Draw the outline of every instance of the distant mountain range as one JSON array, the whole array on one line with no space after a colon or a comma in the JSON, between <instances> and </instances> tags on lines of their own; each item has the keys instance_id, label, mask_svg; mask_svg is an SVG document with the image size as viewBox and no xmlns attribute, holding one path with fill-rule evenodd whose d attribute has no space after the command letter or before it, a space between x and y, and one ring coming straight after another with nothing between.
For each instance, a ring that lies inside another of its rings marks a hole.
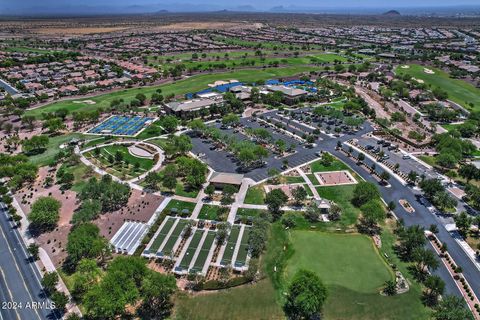
<instances>
[{"instance_id":1,"label":"distant mountain range","mask_svg":"<svg viewBox=\"0 0 480 320\"><path fill-rule=\"evenodd\" d=\"M480 16L480 5L476 6L462 6L410 8L407 7L396 10L389 10L392 8L378 7L323 7L319 6L313 7L291 5L287 6L277 6L270 8L258 8L251 5L245 5L231 6L227 4L223 5L210 4L206 3L165 3L134 5L111 4L97 5L88 5L74 4L70 2L67 4L56 6L51 6L40 4L32 6L24 6L9 5L4 3L0 4L0 15L19 15L38 16L47 15L51 16L62 15L94 15L117 14L148 14L157 13L162 14L188 12L218 12L222 11L237 12L257 12L290 13L339 14L384 14L389 16L408 15L435 15L443 16L463 15L475 15ZM263 6L260 2L258 5Z\"/></svg>"}]
</instances>

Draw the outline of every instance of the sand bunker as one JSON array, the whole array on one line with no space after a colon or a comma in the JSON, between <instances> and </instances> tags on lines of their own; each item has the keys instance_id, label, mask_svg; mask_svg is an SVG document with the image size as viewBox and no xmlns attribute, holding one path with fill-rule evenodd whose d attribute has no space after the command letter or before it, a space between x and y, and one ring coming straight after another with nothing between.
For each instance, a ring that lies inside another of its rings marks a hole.
<instances>
[{"instance_id":1,"label":"sand bunker","mask_svg":"<svg viewBox=\"0 0 480 320\"><path fill-rule=\"evenodd\" d=\"M92 100L84 100L82 101L76 100L74 101L73 102L73 103L78 104L82 103L90 105L96 104L96 102Z\"/></svg>"},{"instance_id":2,"label":"sand bunker","mask_svg":"<svg viewBox=\"0 0 480 320\"><path fill-rule=\"evenodd\" d=\"M421 84L425 83L424 82L424 80L415 78L412 78L412 79Z\"/></svg>"},{"instance_id":3,"label":"sand bunker","mask_svg":"<svg viewBox=\"0 0 480 320\"><path fill-rule=\"evenodd\" d=\"M427 74L434 74L436 73L432 70L427 68L424 68L424 72Z\"/></svg>"},{"instance_id":4,"label":"sand bunker","mask_svg":"<svg viewBox=\"0 0 480 320\"><path fill-rule=\"evenodd\" d=\"M407 65L404 65L400 67L403 69L408 69L411 67Z\"/></svg>"}]
</instances>

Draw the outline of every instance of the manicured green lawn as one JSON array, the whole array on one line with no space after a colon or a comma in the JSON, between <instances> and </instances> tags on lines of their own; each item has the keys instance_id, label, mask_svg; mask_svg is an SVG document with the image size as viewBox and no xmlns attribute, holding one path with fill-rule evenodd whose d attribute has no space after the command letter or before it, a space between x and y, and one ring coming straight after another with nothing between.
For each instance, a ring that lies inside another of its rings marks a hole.
<instances>
[{"instance_id":1,"label":"manicured green lawn","mask_svg":"<svg viewBox=\"0 0 480 320\"><path fill-rule=\"evenodd\" d=\"M226 319L233 320L261 319L266 320L273 320L284 319L282 308L277 302L275 298L275 291L267 278L253 285L246 285L230 289L217 292L192 296L185 294L179 294L175 302L174 314L172 319L181 320L222 320Z\"/></svg>"},{"instance_id":2,"label":"manicured green lawn","mask_svg":"<svg viewBox=\"0 0 480 320\"><path fill-rule=\"evenodd\" d=\"M136 157L130 154L127 146L119 145L110 145L112 146L107 146L101 149L104 150L109 154L115 155L119 151L123 156L124 161L128 161L131 165L138 162L140 164L140 168L144 171L148 171L149 170L153 167L154 161L151 159L142 158Z\"/></svg>"},{"instance_id":3,"label":"manicured green lawn","mask_svg":"<svg viewBox=\"0 0 480 320\"><path fill-rule=\"evenodd\" d=\"M65 135L58 135L53 137L49 137L49 141L45 151L43 153L30 156L29 160L33 163L40 166L44 166L53 163L55 157L61 150L59 146L70 141L73 138L80 138L84 135L77 133L70 133Z\"/></svg>"},{"instance_id":4,"label":"manicured green lawn","mask_svg":"<svg viewBox=\"0 0 480 320\"><path fill-rule=\"evenodd\" d=\"M428 312L422 305L417 291L391 297L381 296L379 292L383 286L385 281L393 279L393 272L377 252L371 239L367 236L355 234L337 234L312 231L292 231L290 237L294 252L285 269L285 279L291 279L295 272L301 268L307 269L317 273L327 287L329 293L324 310L325 319L427 319Z\"/></svg>"},{"instance_id":5,"label":"manicured green lawn","mask_svg":"<svg viewBox=\"0 0 480 320\"><path fill-rule=\"evenodd\" d=\"M209 220L215 220L219 221L220 220L218 212L220 208L220 206L205 204L202 207L198 216L198 219Z\"/></svg>"},{"instance_id":6,"label":"manicured green lawn","mask_svg":"<svg viewBox=\"0 0 480 320\"><path fill-rule=\"evenodd\" d=\"M441 127L442 127L446 130L450 132L451 131L452 131L458 127L460 125L458 124L442 124Z\"/></svg>"},{"instance_id":7,"label":"manicured green lawn","mask_svg":"<svg viewBox=\"0 0 480 320\"><path fill-rule=\"evenodd\" d=\"M183 182L179 179L177 179L177 184L175 190L175 194L180 196L192 198L196 198L200 190L188 189L187 188Z\"/></svg>"},{"instance_id":8,"label":"manicured green lawn","mask_svg":"<svg viewBox=\"0 0 480 320\"><path fill-rule=\"evenodd\" d=\"M291 184L298 183L305 183L305 182L302 176L284 176L285 179L287 183Z\"/></svg>"},{"instance_id":9,"label":"manicured green lawn","mask_svg":"<svg viewBox=\"0 0 480 320\"><path fill-rule=\"evenodd\" d=\"M449 99L459 104L468 109L480 110L480 89L462 80L450 78L448 74L437 68L426 67L434 72L434 74L428 74L424 72L424 66L412 64L406 69L400 67L402 66L397 67L396 72L399 74L408 74L417 79L423 80L426 84L431 86L432 89L436 87L448 92ZM471 103L475 104L473 108L469 105Z\"/></svg>"},{"instance_id":10,"label":"manicured green lawn","mask_svg":"<svg viewBox=\"0 0 480 320\"><path fill-rule=\"evenodd\" d=\"M94 162L98 166L100 161L102 168L111 174L121 178L135 177L144 173L152 168L154 164L154 160L151 159L139 158L132 155L128 152L128 147L123 145L112 145L100 148L100 155L96 156L94 151L90 151L83 154L92 161L99 160ZM111 156L115 157L116 152L120 152L123 156L123 160L119 162L114 161L112 164L109 160ZM135 162L139 164L138 169L134 167Z\"/></svg>"},{"instance_id":11,"label":"manicured green lawn","mask_svg":"<svg viewBox=\"0 0 480 320\"><path fill-rule=\"evenodd\" d=\"M189 210L190 213L192 213L194 208L195 208L195 203L191 202L182 201L178 200L171 200L165 208L164 211L165 212L168 214L169 214L171 209L175 207L178 211L178 213L181 213L182 210L185 209Z\"/></svg>"},{"instance_id":12,"label":"manicured green lawn","mask_svg":"<svg viewBox=\"0 0 480 320\"><path fill-rule=\"evenodd\" d=\"M360 213L360 210L351 204L351 200L353 197L353 192L355 188L355 185L344 185L342 186L316 187L316 189L319 194L321 198L324 198L335 202L342 210L341 217L339 222L343 227L347 227L355 224Z\"/></svg>"},{"instance_id":13,"label":"manicured green lawn","mask_svg":"<svg viewBox=\"0 0 480 320\"><path fill-rule=\"evenodd\" d=\"M421 155L417 157L419 158L419 159L432 166L433 166L436 164L436 160L435 157L431 156Z\"/></svg>"},{"instance_id":14,"label":"manicured green lawn","mask_svg":"<svg viewBox=\"0 0 480 320\"><path fill-rule=\"evenodd\" d=\"M348 170L349 168L347 165L342 162L338 160L335 160L328 166L323 165L321 159L310 164L311 171L314 172L338 171L343 170Z\"/></svg>"},{"instance_id":15,"label":"manicured green lawn","mask_svg":"<svg viewBox=\"0 0 480 320\"><path fill-rule=\"evenodd\" d=\"M138 93L146 94L148 97L158 89L161 88L164 96L171 94L180 95L200 90L206 88L208 84L218 80L225 80L234 79L246 82L252 82L280 77L289 76L318 69L307 66L295 66L284 68L267 68L259 70L240 70L214 74L200 75L193 76L189 78L177 81L173 83L157 86L127 89L122 90L90 98L88 99L97 103L93 104L79 103L74 103L70 100L56 102L39 108L28 111L24 114L38 116L45 112L53 112L61 108L66 108L71 112L82 110L96 110L99 108L109 108L110 102L116 99L123 99L127 102L131 101Z\"/></svg>"},{"instance_id":16,"label":"manicured green lawn","mask_svg":"<svg viewBox=\"0 0 480 320\"><path fill-rule=\"evenodd\" d=\"M247 191L244 202L246 204L265 204L264 200L265 194L264 190L261 186L258 186L254 187L250 187Z\"/></svg>"},{"instance_id":17,"label":"manicured green lawn","mask_svg":"<svg viewBox=\"0 0 480 320\"><path fill-rule=\"evenodd\" d=\"M138 135L134 138L141 140L149 138L158 136L163 134L164 133L162 128L160 127L159 122L160 121L155 121L146 128Z\"/></svg>"},{"instance_id":18,"label":"manicured green lawn","mask_svg":"<svg viewBox=\"0 0 480 320\"><path fill-rule=\"evenodd\" d=\"M239 208L237 211L236 216L249 217L258 217L264 210L257 209L243 208Z\"/></svg>"}]
</instances>

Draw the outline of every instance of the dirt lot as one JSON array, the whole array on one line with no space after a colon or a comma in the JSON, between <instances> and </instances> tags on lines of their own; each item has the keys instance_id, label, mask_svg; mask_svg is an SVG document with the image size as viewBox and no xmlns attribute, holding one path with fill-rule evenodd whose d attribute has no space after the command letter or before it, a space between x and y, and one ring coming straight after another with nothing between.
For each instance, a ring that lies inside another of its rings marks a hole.
<instances>
[{"instance_id":1,"label":"dirt lot","mask_svg":"<svg viewBox=\"0 0 480 320\"><path fill-rule=\"evenodd\" d=\"M129 29L126 27L74 27L70 28L66 27L67 28L41 28L29 30L33 33L45 35L84 35L100 33L106 33L124 30Z\"/></svg>"},{"instance_id":2,"label":"dirt lot","mask_svg":"<svg viewBox=\"0 0 480 320\"><path fill-rule=\"evenodd\" d=\"M217 22L211 21L213 22L182 22L159 26L150 29L153 31L166 31L164 30L173 31L197 30L202 29L225 29L238 27L244 25L239 23L221 22Z\"/></svg>"},{"instance_id":3,"label":"dirt lot","mask_svg":"<svg viewBox=\"0 0 480 320\"><path fill-rule=\"evenodd\" d=\"M127 206L117 211L101 215L94 223L99 226L101 234L105 237L110 240L126 220L129 220L142 222L146 222L151 218L155 211L164 199L162 196L159 196L142 192L134 189L129 199Z\"/></svg>"},{"instance_id":4,"label":"dirt lot","mask_svg":"<svg viewBox=\"0 0 480 320\"><path fill-rule=\"evenodd\" d=\"M56 266L60 265L67 256L65 249L67 241L67 237L71 227L70 222L74 212L78 206L76 199L76 193L68 190L63 193L57 185L47 188L43 187L43 183L46 177L53 174L48 172L48 167L40 167L38 177L34 184L30 188L21 190L15 196L20 205L25 212L29 213L31 205L38 197L51 196L61 202L62 206L60 210L60 217L57 228L50 232L42 234L36 239L38 243L48 254Z\"/></svg>"}]
</instances>

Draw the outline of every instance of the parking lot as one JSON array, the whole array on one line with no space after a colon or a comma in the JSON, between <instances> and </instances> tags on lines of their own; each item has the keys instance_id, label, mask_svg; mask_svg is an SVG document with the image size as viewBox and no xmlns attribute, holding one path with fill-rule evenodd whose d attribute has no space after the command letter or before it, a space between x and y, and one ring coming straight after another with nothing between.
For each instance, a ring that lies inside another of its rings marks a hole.
<instances>
[{"instance_id":1,"label":"parking lot","mask_svg":"<svg viewBox=\"0 0 480 320\"><path fill-rule=\"evenodd\" d=\"M257 128L262 127L269 131L274 141L281 139L285 141L287 145L295 144L295 153L281 158L277 157L270 151L268 157L264 159L265 165L247 172L243 172L245 176L257 181L267 178L269 169L274 168L282 171L283 161L287 159L289 167L294 167L317 158L315 148L306 148L300 141L269 126L261 126L258 121L254 121L250 118L242 118L241 123L244 127ZM198 155L202 155L201 159L205 162L217 172L226 172L237 173L241 171L239 164L233 158L229 152L225 150L211 149L213 145L210 141L207 141L199 137L192 137L193 148L192 152ZM222 132L232 134L239 140L250 140L250 138L238 132L234 132L234 129L222 129ZM220 128L219 124L215 125Z\"/></svg>"},{"instance_id":2,"label":"parking lot","mask_svg":"<svg viewBox=\"0 0 480 320\"><path fill-rule=\"evenodd\" d=\"M295 153L282 157L278 157L270 149L268 156L264 159L265 163L262 167L256 168L246 172L242 172L238 162L234 158L228 151L221 149L215 149L212 142L196 136L192 136L193 149L192 151L217 172L243 173L247 177L255 181L259 181L268 177L268 172L271 168L275 168L281 171L285 170L283 161L287 161L289 167L295 167L318 158L317 153L322 150L326 150L322 146L327 140L331 143L332 137L321 134L320 133L313 144L306 143L302 138L305 134L310 134L314 132L312 128L315 123L309 125L285 116L277 111L271 111L263 114L263 119L248 117L240 119L241 128L264 128L270 133L273 141L281 140L285 141L286 145L295 145ZM222 128L221 123L215 123L211 125L221 129L222 133L227 133L233 135L239 140L251 140L251 138L241 133L238 129L230 128ZM360 135L372 129L370 126L365 124L365 128L355 133L355 135ZM274 125L276 122L281 123L281 129ZM270 123L267 123L266 119L271 119Z\"/></svg>"},{"instance_id":3,"label":"parking lot","mask_svg":"<svg viewBox=\"0 0 480 320\"><path fill-rule=\"evenodd\" d=\"M434 171L420 164L416 161L409 155L400 151L393 145L387 142L382 144L382 140L378 140L374 138L366 136L356 137L357 143L361 146L367 150L370 155L378 155L382 150L384 154L384 163L392 167L398 163L399 165L399 170L407 175L411 171L415 171L420 175L424 175L428 178L434 178L438 176Z\"/></svg>"}]
</instances>

